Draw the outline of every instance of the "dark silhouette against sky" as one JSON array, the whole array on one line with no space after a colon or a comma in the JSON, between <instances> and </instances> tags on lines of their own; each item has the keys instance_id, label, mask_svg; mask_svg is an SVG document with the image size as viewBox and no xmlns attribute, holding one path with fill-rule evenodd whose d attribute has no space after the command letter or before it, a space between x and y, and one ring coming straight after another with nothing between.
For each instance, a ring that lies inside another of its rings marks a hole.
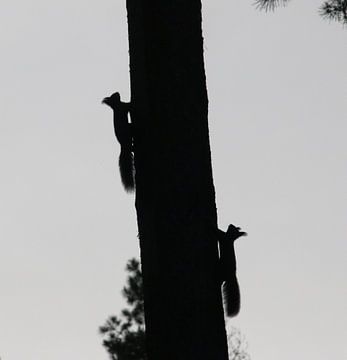
<instances>
[{"instance_id":1,"label":"dark silhouette against sky","mask_svg":"<svg viewBox=\"0 0 347 360\"><path fill-rule=\"evenodd\" d=\"M309 360L339 359L347 357L345 342L347 336L343 310L345 305L346 199L345 82L346 34L339 23L323 21L317 14L318 1L292 1L289 6L264 15L247 2L205 0L204 5L205 56L208 81L210 128L213 167L220 228L226 229L230 221L243 225L253 237L235 242L242 299L242 312L233 321L248 337L252 358L290 360L302 353ZM2 360L107 359L95 330L104 318L122 306L122 298L116 294L123 282L123 263L138 253L136 223L133 203L122 187L116 163L119 149L114 137L110 111L99 103L103 97L118 89L125 101L130 101L126 11L123 3L110 0L100 3L87 4L79 0L54 3L18 0L4 3L0 16L2 56L0 99L0 157L2 165L1 179L0 230L1 241L0 264L1 297L0 320L0 343Z\"/></svg>"}]
</instances>

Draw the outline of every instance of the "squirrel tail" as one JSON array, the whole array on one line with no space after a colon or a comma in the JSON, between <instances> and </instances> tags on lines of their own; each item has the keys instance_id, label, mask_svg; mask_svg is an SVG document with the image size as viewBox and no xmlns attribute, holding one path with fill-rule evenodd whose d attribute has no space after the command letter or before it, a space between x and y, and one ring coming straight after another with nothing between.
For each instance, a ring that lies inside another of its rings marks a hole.
<instances>
[{"instance_id":1,"label":"squirrel tail","mask_svg":"<svg viewBox=\"0 0 347 360\"><path fill-rule=\"evenodd\" d=\"M128 151L122 147L121 152L119 158L119 165L121 180L125 190L128 192L133 192L135 188L134 169L134 164L133 155L131 151Z\"/></svg>"},{"instance_id":2,"label":"squirrel tail","mask_svg":"<svg viewBox=\"0 0 347 360\"><path fill-rule=\"evenodd\" d=\"M233 317L237 315L239 313L240 309L240 292L237 278L235 272L234 274L230 274L230 278L225 281L222 286L223 300L225 308L226 315L229 317Z\"/></svg>"}]
</instances>

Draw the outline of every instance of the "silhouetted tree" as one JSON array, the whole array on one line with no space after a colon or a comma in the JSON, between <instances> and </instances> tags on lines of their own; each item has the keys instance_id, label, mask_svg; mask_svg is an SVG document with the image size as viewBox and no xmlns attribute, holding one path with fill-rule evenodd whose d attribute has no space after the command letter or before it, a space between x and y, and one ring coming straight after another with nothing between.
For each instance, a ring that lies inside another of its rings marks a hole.
<instances>
[{"instance_id":1,"label":"silhouetted tree","mask_svg":"<svg viewBox=\"0 0 347 360\"><path fill-rule=\"evenodd\" d=\"M130 259L126 266L126 271L128 272L127 283L122 292L128 306L127 309L122 310L120 317L114 316L110 316L104 325L99 328L100 333L104 336L103 344L110 356L112 360L147 360L145 345L144 307L143 296L142 278L139 261L135 259ZM239 330L235 328L230 328L228 336L229 352L229 360L249 360L250 358L247 352L246 343Z\"/></svg>"},{"instance_id":2,"label":"silhouetted tree","mask_svg":"<svg viewBox=\"0 0 347 360\"><path fill-rule=\"evenodd\" d=\"M211 229L217 229L217 216L211 162L208 126L208 103L203 54L203 41L201 23L201 0L127 0L131 91L131 119L133 124L135 164L136 206L140 243L144 293L147 355L150 360L228 360L228 352L218 268L218 254L217 237L211 236Z\"/></svg>"},{"instance_id":3,"label":"silhouetted tree","mask_svg":"<svg viewBox=\"0 0 347 360\"><path fill-rule=\"evenodd\" d=\"M327 0L329 1L324 1L319 10L320 14L325 18L329 20L333 20L338 21L346 25L347 23L347 0ZM267 10L273 10L276 6L280 5L284 5L291 0L257 0L256 3L260 8Z\"/></svg>"},{"instance_id":4,"label":"silhouetted tree","mask_svg":"<svg viewBox=\"0 0 347 360\"><path fill-rule=\"evenodd\" d=\"M127 278L127 283L122 292L128 305L128 309L123 309L120 317L114 316L110 316L104 325L99 328L100 333L104 335L103 344L110 356L112 360L146 360L145 341L144 311L142 277L139 262L135 259L130 259L126 266L126 270L129 274Z\"/></svg>"}]
</instances>

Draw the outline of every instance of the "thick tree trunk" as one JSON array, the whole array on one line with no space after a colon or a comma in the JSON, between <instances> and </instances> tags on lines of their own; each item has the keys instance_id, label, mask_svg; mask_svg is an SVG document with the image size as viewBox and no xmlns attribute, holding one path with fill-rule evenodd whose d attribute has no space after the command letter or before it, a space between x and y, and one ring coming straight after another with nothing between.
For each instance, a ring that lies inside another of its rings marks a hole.
<instances>
[{"instance_id":1,"label":"thick tree trunk","mask_svg":"<svg viewBox=\"0 0 347 360\"><path fill-rule=\"evenodd\" d=\"M227 347L217 261L218 257L217 242L210 230L216 226L217 221L208 132L208 104L203 57L203 42L201 24L201 0L127 0L129 35L132 115L135 131L136 203L140 241L145 303L148 360L228 360Z\"/></svg>"}]
</instances>

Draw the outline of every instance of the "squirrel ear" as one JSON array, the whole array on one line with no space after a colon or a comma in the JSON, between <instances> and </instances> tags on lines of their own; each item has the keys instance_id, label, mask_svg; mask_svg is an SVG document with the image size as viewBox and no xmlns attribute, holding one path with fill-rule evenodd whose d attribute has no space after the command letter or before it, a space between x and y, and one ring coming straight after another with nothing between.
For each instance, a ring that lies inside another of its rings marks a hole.
<instances>
[{"instance_id":1,"label":"squirrel ear","mask_svg":"<svg viewBox=\"0 0 347 360\"><path fill-rule=\"evenodd\" d=\"M116 102L120 102L121 100L120 93L119 92L115 92L112 96L112 97Z\"/></svg>"}]
</instances>

